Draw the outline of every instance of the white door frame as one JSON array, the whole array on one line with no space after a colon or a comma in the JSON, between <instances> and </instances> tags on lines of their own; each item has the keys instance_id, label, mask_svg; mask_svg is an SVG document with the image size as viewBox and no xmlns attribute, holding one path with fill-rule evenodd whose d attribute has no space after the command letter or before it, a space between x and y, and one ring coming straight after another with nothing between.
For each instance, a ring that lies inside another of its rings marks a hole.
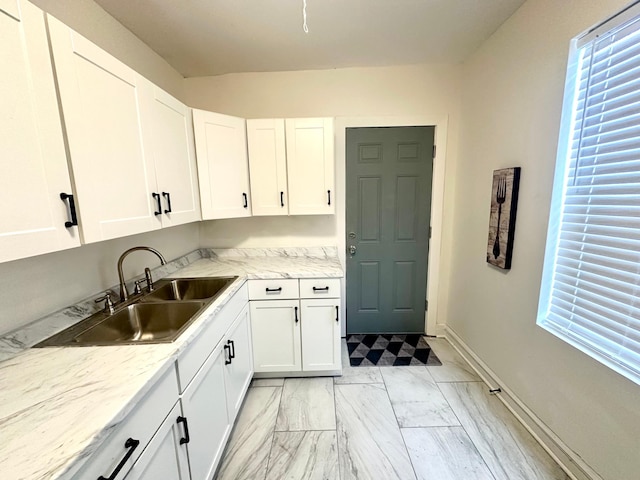
<instances>
[{"instance_id":1,"label":"white door frame","mask_svg":"<svg viewBox=\"0 0 640 480\"><path fill-rule=\"evenodd\" d=\"M341 307L341 318L346 319L346 166L346 129L358 127L392 127L415 126L435 126L434 144L437 148L432 177L431 218L432 235L429 243L427 285L426 297L428 302L428 310L425 316L425 331L427 335L436 335L441 254L443 213L448 116L425 116L375 117L336 117L335 121L336 192L336 215L339 258L345 272L345 278L342 283L341 290L341 295L344 300ZM346 321L342 321L342 336L346 336Z\"/></svg>"}]
</instances>

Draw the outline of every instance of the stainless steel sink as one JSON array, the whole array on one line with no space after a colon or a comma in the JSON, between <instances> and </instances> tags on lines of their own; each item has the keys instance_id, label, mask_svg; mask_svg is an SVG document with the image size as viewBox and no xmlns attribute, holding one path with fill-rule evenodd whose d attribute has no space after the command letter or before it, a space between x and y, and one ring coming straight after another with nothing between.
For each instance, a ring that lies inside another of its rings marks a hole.
<instances>
[{"instance_id":1,"label":"stainless steel sink","mask_svg":"<svg viewBox=\"0 0 640 480\"><path fill-rule=\"evenodd\" d=\"M73 338L73 343L91 345L170 342L178 336L191 322L200 309L204 306L205 302L192 302L157 303L133 304L109 316L101 322Z\"/></svg>"},{"instance_id":2,"label":"stainless steel sink","mask_svg":"<svg viewBox=\"0 0 640 480\"><path fill-rule=\"evenodd\" d=\"M157 288L152 292L144 296L140 302L172 301L179 300L200 300L209 299L215 297L234 281L238 277L217 277L215 278L190 278L169 280L166 284L162 285L162 281L157 283Z\"/></svg>"},{"instance_id":3,"label":"stainless steel sink","mask_svg":"<svg viewBox=\"0 0 640 480\"><path fill-rule=\"evenodd\" d=\"M237 277L217 277L211 278L166 279L157 282L157 289L137 297L131 297L128 301L115 306L115 312L111 314L101 311L39 343L34 347L61 346L88 346L134 344L163 343L172 342L197 318L198 314L217 298Z\"/></svg>"}]
</instances>

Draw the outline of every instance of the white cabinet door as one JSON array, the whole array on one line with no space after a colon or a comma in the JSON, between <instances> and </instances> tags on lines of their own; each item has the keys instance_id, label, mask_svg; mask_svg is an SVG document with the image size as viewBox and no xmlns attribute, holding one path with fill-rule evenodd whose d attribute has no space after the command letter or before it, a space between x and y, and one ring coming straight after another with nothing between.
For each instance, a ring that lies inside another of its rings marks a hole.
<instances>
[{"instance_id":1,"label":"white cabinet door","mask_svg":"<svg viewBox=\"0 0 640 480\"><path fill-rule=\"evenodd\" d=\"M238 316L225 339L225 347L227 350L227 362L225 370L225 387L227 398L227 405L230 424L234 422L252 378L253 374L253 359L251 341L251 328L249 316L249 306L247 304Z\"/></svg>"},{"instance_id":2,"label":"white cabinet door","mask_svg":"<svg viewBox=\"0 0 640 480\"><path fill-rule=\"evenodd\" d=\"M74 480L96 479L102 477L117 480L123 480L153 438L158 428L176 403L178 396L178 387L175 369L169 368L163 375L138 402L133 411L128 414L111 432L97 450L90 457L73 477Z\"/></svg>"},{"instance_id":3,"label":"white cabinet door","mask_svg":"<svg viewBox=\"0 0 640 480\"><path fill-rule=\"evenodd\" d=\"M192 480L210 480L220 459L231 429L231 425L228 420L226 396L224 385L224 367L225 357L223 347L224 342L220 342L211 354L182 395L182 403L184 415L187 419L190 436L190 441L187 445Z\"/></svg>"},{"instance_id":4,"label":"white cabinet door","mask_svg":"<svg viewBox=\"0 0 640 480\"><path fill-rule=\"evenodd\" d=\"M281 215L287 215L289 211L288 206L287 169L284 119L247 119L246 123L247 127L247 139L251 184L251 196L252 212L254 216Z\"/></svg>"},{"instance_id":5,"label":"white cabinet door","mask_svg":"<svg viewBox=\"0 0 640 480\"><path fill-rule=\"evenodd\" d=\"M144 120L145 125L151 130L151 152L154 161L157 184L156 192L161 195L161 219L163 227L178 225L200 220L200 206L191 109L167 93L152 84L153 95L149 95L150 103L147 115Z\"/></svg>"},{"instance_id":6,"label":"white cabinet door","mask_svg":"<svg viewBox=\"0 0 640 480\"><path fill-rule=\"evenodd\" d=\"M333 120L329 118L302 118L300 119L286 119L287 170L288 174L289 200L289 211L290 215L313 214L335 214L334 167L334 139Z\"/></svg>"},{"instance_id":7,"label":"white cabinet door","mask_svg":"<svg viewBox=\"0 0 640 480\"><path fill-rule=\"evenodd\" d=\"M70 221L67 203L61 199L60 193L72 194L50 57L43 12L26 1L16 0L0 0L0 68L2 72L0 79L0 203L0 262L70 248L81 244L77 226L64 227Z\"/></svg>"},{"instance_id":8,"label":"white cabinet door","mask_svg":"<svg viewBox=\"0 0 640 480\"><path fill-rule=\"evenodd\" d=\"M302 370L301 355L300 322L299 300L265 300L263 301L250 301L250 307L252 340L255 372L269 372L298 371Z\"/></svg>"},{"instance_id":9,"label":"white cabinet door","mask_svg":"<svg viewBox=\"0 0 640 480\"><path fill-rule=\"evenodd\" d=\"M66 129L77 198L83 242L87 243L139 233L159 228L162 222L153 214L157 204L152 196L156 185L153 160L149 152L150 142L141 120L145 103L144 96L151 93L137 73L51 16L47 16L54 59Z\"/></svg>"},{"instance_id":10,"label":"white cabinet door","mask_svg":"<svg viewBox=\"0 0 640 480\"><path fill-rule=\"evenodd\" d=\"M301 300L302 344L302 370L307 371L334 370L341 369L340 324L339 314L340 308L340 300L335 298Z\"/></svg>"},{"instance_id":11,"label":"white cabinet door","mask_svg":"<svg viewBox=\"0 0 640 480\"><path fill-rule=\"evenodd\" d=\"M251 216L249 192L249 177L246 138L246 127L244 119L200 110L193 109L193 117L202 213L203 219L233 218Z\"/></svg>"},{"instance_id":12,"label":"white cabinet door","mask_svg":"<svg viewBox=\"0 0 640 480\"><path fill-rule=\"evenodd\" d=\"M126 477L126 480L156 480L165 478L175 480L190 480L186 442L187 438L184 428L184 421L178 422L178 418L183 419L179 401L171 411Z\"/></svg>"}]
</instances>

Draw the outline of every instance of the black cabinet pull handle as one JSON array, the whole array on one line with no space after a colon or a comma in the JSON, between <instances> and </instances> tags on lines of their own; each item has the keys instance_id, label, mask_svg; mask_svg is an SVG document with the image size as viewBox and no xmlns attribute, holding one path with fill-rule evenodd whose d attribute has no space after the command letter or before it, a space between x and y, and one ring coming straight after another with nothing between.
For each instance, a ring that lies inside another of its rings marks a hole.
<instances>
[{"instance_id":1,"label":"black cabinet pull handle","mask_svg":"<svg viewBox=\"0 0 640 480\"><path fill-rule=\"evenodd\" d=\"M65 227L70 228L78 225L77 216L74 198L73 194L60 193L60 197L62 201L68 200L71 220L64 223Z\"/></svg>"},{"instance_id":2,"label":"black cabinet pull handle","mask_svg":"<svg viewBox=\"0 0 640 480\"><path fill-rule=\"evenodd\" d=\"M177 421L176 423L178 424L182 423L184 427L185 437L181 438L179 442L180 445L189 443L190 442L190 438L187 420L186 417L180 416L177 417Z\"/></svg>"},{"instance_id":3,"label":"black cabinet pull handle","mask_svg":"<svg viewBox=\"0 0 640 480\"><path fill-rule=\"evenodd\" d=\"M241 194L243 195L244 204L243 205L244 208L248 208L248 197L246 193Z\"/></svg>"},{"instance_id":4,"label":"black cabinet pull handle","mask_svg":"<svg viewBox=\"0 0 640 480\"><path fill-rule=\"evenodd\" d=\"M166 198L168 209L165 209L164 211L165 215L167 213L171 213L172 211L170 195L170 193L166 192L162 192L162 196Z\"/></svg>"},{"instance_id":5,"label":"black cabinet pull handle","mask_svg":"<svg viewBox=\"0 0 640 480\"><path fill-rule=\"evenodd\" d=\"M158 216L159 215L162 213L162 209L161 200L160 194L153 192L152 195L157 202L157 209L158 210L154 211L154 215Z\"/></svg>"},{"instance_id":6,"label":"black cabinet pull handle","mask_svg":"<svg viewBox=\"0 0 640 480\"><path fill-rule=\"evenodd\" d=\"M228 351L229 353L228 358L226 354L225 355L225 365L228 365L232 363L231 348L228 344L225 344L224 347L225 352Z\"/></svg>"},{"instance_id":7,"label":"black cabinet pull handle","mask_svg":"<svg viewBox=\"0 0 640 480\"><path fill-rule=\"evenodd\" d=\"M115 480L118 474L132 455L138 446L141 441L129 438L125 442L124 447L128 450L125 455L120 462L116 467L109 477L105 477L101 475L97 480Z\"/></svg>"},{"instance_id":8,"label":"black cabinet pull handle","mask_svg":"<svg viewBox=\"0 0 640 480\"><path fill-rule=\"evenodd\" d=\"M335 307L336 311L336 322L339 322L339 306L337 306Z\"/></svg>"},{"instance_id":9,"label":"black cabinet pull handle","mask_svg":"<svg viewBox=\"0 0 640 480\"><path fill-rule=\"evenodd\" d=\"M331 191L329 190L327 190L328 198L328 204L330 207L331 203Z\"/></svg>"},{"instance_id":10,"label":"black cabinet pull handle","mask_svg":"<svg viewBox=\"0 0 640 480\"><path fill-rule=\"evenodd\" d=\"M228 340L227 343L228 344L231 346L230 355L230 359L234 359L235 357L235 345L233 340Z\"/></svg>"},{"instance_id":11,"label":"black cabinet pull handle","mask_svg":"<svg viewBox=\"0 0 640 480\"><path fill-rule=\"evenodd\" d=\"M298 313L298 307L294 307L295 323L298 323L299 322Z\"/></svg>"},{"instance_id":12,"label":"black cabinet pull handle","mask_svg":"<svg viewBox=\"0 0 640 480\"><path fill-rule=\"evenodd\" d=\"M268 293L273 292L280 292L282 291L282 287L274 288L268 288L268 287L264 290Z\"/></svg>"},{"instance_id":13,"label":"black cabinet pull handle","mask_svg":"<svg viewBox=\"0 0 640 480\"><path fill-rule=\"evenodd\" d=\"M282 190L280 193L281 207L284 207L284 193Z\"/></svg>"},{"instance_id":14,"label":"black cabinet pull handle","mask_svg":"<svg viewBox=\"0 0 640 480\"><path fill-rule=\"evenodd\" d=\"M329 286L321 287L315 287L314 285L313 290L314 292L321 291L329 291Z\"/></svg>"}]
</instances>

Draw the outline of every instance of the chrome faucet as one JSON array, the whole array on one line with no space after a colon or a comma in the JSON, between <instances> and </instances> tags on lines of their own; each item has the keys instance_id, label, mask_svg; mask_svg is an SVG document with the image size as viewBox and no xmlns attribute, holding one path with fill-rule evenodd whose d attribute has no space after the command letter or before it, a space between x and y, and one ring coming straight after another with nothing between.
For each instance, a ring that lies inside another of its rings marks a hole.
<instances>
[{"instance_id":1,"label":"chrome faucet","mask_svg":"<svg viewBox=\"0 0 640 480\"><path fill-rule=\"evenodd\" d=\"M160 260L162 265L166 265L166 261L162 254L155 249L150 247L142 246L139 246L128 249L120 256L117 266L118 271L120 291L120 300L123 302L129 299L129 294L124 278L123 269L122 267L124 259L131 253L138 250L145 250L155 254ZM148 279L150 279L150 272L149 275ZM152 283L150 288L153 288Z\"/></svg>"}]
</instances>

